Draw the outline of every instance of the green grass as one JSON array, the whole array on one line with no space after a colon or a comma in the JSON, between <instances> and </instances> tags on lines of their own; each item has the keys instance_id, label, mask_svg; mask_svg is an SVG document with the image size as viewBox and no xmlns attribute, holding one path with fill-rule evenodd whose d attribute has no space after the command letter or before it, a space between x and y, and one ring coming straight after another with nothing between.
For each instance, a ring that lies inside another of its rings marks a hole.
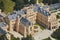
<instances>
[{"instance_id":1,"label":"green grass","mask_svg":"<svg viewBox=\"0 0 60 40\"><path fill-rule=\"evenodd\" d=\"M34 25L34 29L37 29L39 27L35 26Z\"/></svg>"},{"instance_id":2,"label":"green grass","mask_svg":"<svg viewBox=\"0 0 60 40\"><path fill-rule=\"evenodd\" d=\"M42 30L47 29L43 26L40 26L40 27Z\"/></svg>"},{"instance_id":3,"label":"green grass","mask_svg":"<svg viewBox=\"0 0 60 40\"><path fill-rule=\"evenodd\" d=\"M55 10L50 13L53 13L58 12Z\"/></svg>"},{"instance_id":4,"label":"green grass","mask_svg":"<svg viewBox=\"0 0 60 40\"><path fill-rule=\"evenodd\" d=\"M57 19L60 19L60 15L57 15Z\"/></svg>"},{"instance_id":5,"label":"green grass","mask_svg":"<svg viewBox=\"0 0 60 40\"><path fill-rule=\"evenodd\" d=\"M57 18L58 19L60 19L60 13L58 13Z\"/></svg>"},{"instance_id":6,"label":"green grass","mask_svg":"<svg viewBox=\"0 0 60 40\"><path fill-rule=\"evenodd\" d=\"M38 32L38 30L34 30L34 32Z\"/></svg>"},{"instance_id":7,"label":"green grass","mask_svg":"<svg viewBox=\"0 0 60 40\"><path fill-rule=\"evenodd\" d=\"M60 13L57 14L60 15Z\"/></svg>"},{"instance_id":8,"label":"green grass","mask_svg":"<svg viewBox=\"0 0 60 40\"><path fill-rule=\"evenodd\" d=\"M39 26L42 30L47 29L45 27L37 23L33 24Z\"/></svg>"}]
</instances>

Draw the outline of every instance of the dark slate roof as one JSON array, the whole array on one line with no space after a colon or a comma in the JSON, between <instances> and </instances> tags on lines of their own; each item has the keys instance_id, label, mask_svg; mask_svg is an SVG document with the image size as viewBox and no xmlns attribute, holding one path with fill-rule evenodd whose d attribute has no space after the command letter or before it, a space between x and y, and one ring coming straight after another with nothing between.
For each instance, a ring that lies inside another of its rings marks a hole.
<instances>
[{"instance_id":1,"label":"dark slate roof","mask_svg":"<svg viewBox=\"0 0 60 40\"><path fill-rule=\"evenodd\" d=\"M34 6L34 11L38 12L40 8L36 3Z\"/></svg>"},{"instance_id":2,"label":"dark slate roof","mask_svg":"<svg viewBox=\"0 0 60 40\"><path fill-rule=\"evenodd\" d=\"M0 22L0 28L5 27L7 24L4 22Z\"/></svg>"},{"instance_id":3,"label":"dark slate roof","mask_svg":"<svg viewBox=\"0 0 60 40\"><path fill-rule=\"evenodd\" d=\"M20 22L26 26L30 26L31 24L32 23L25 18L23 16L20 21Z\"/></svg>"},{"instance_id":4,"label":"dark slate roof","mask_svg":"<svg viewBox=\"0 0 60 40\"><path fill-rule=\"evenodd\" d=\"M35 11L40 13L46 16L49 16L51 14L42 8L39 8L41 7L37 5L37 7L35 4L34 11Z\"/></svg>"},{"instance_id":5,"label":"dark slate roof","mask_svg":"<svg viewBox=\"0 0 60 40\"><path fill-rule=\"evenodd\" d=\"M39 12L46 16L50 16L50 13L43 9L39 9L41 10Z\"/></svg>"},{"instance_id":6,"label":"dark slate roof","mask_svg":"<svg viewBox=\"0 0 60 40\"><path fill-rule=\"evenodd\" d=\"M8 16L9 20L12 20L17 18L17 14L14 12L13 12L9 15Z\"/></svg>"}]
</instances>

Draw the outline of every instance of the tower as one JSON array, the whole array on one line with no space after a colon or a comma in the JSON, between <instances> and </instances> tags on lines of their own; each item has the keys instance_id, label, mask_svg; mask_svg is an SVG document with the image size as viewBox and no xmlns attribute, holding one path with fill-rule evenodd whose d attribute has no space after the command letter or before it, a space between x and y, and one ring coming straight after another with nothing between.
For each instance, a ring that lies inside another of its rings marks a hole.
<instances>
[{"instance_id":1,"label":"tower","mask_svg":"<svg viewBox=\"0 0 60 40\"><path fill-rule=\"evenodd\" d=\"M16 25L16 31L19 32L19 29L20 21L21 17L20 19L21 16L17 16Z\"/></svg>"}]
</instances>

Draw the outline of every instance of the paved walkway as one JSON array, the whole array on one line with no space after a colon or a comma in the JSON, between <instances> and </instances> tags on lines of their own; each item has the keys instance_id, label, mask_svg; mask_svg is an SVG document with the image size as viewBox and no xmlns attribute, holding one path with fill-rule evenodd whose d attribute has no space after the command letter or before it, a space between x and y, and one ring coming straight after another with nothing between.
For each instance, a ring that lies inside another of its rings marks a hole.
<instances>
[{"instance_id":1,"label":"paved walkway","mask_svg":"<svg viewBox=\"0 0 60 40\"><path fill-rule=\"evenodd\" d=\"M45 29L47 30L40 31L33 35L33 36L35 40L40 40L50 37L50 36L52 33L52 31Z\"/></svg>"}]
</instances>

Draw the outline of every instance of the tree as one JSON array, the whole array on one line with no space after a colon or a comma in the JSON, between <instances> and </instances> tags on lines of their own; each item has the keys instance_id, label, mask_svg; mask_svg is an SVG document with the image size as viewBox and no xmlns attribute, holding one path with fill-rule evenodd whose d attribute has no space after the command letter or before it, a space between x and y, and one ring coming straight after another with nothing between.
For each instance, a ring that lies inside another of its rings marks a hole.
<instances>
[{"instance_id":1,"label":"tree","mask_svg":"<svg viewBox=\"0 0 60 40\"><path fill-rule=\"evenodd\" d=\"M20 38L15 38L12 34L11 36L11 40L20 40Z\"/></svg>"},{"instance_id":2,"label":"tree","mask_svg":"<svg viewBox=\"0 0 60 40\"><path fill-rule=\"evenodd\" d=\"M57 1L60 2L60 0Z\"/></svg>"},{"instance_id":3,"label":"tree","mask_svg":"<svg viewBox=\"0 0 60 40\"><path fill-rule=\"evenodd\" d=\"M0 9L1 9L6 13L12 12L14 8L15 4L12 0L0 0Z\"/></svg>"},{"instance_id":4,"label":"tree","mask_svg":"<svg viewBox=\"0 0 60 40\"><path fill-rule=\"evenodd\" d=\"M52 4L53 2L53 0L43 0L43 3L46 4Z\"/></svg>"},{"instance_id":5,"label":"tree","mask_svg":"<svg viewBox=\"0 0 60 40\"><path fill-rule=\"evenodd\" d=\"M44 0L38 0L39 4L40 3Z\"/></svg>"},{"instance_id":6,"label":"tree","mask_svg":"<svg viewBox=\"0 0 60 40\"><path fill-rule=\"evenodd\" d=\"M24 7L24 1L22 0L13 0L15 3L15 7L14 8L15 10L19 10Z\"/></svg>"},{"instance_id":7,"label":"tree","mask_svg":"<svg viewBox=\"0 0 60 40\"><path fill-rule=\"evenodd\" d=\"M59 3L60 0L43 0L43 3L46 4L46 3L50 4Z\"/></svg>"},{"instance_id":8,"label":"tree","mask_svg":"<svg viewBox=\"0 0 60 40\"><path fill-rule=\"evenodd\" d=\"M59 40L60 40L60 26L58 30L57 28L57 30L53 32L51 36L56 39Z\"/></svg>"},{"instance_id":9,"label":"tree","mask_svg":"<svg viewBox=\"0 0 60 40\"><path fill-rule=\"evenodd\" d=\"M32 0L34 1L30 0L31 5L32 4L35 4L36 2L36 0Z\"/></svg>"},{"instance_id":10,"label":"tree","mask_svg":"<svg viewBox=\"0 0 60 40\"><path fill-rule=\"evenodd\" d=\"M4 10L2 10L6 13L12 12L14 8L15 4L13 1L9 0L2 0L2 1L4 5L3 8L4 6Z\"/></svg>"},{"instance_id":11,"label":"tree","mask_svg":"<svg viewBox=\"0 0 60 40\"><path fill-rule=\"evenodd\" d=\"M8 40L5 34L1 36L0 35L0 40Z\"/></svg>"},{"instance_id":12,"label":"tree","mask_svg":"<svg viewBox=\"0 0 60 40\"><path fill-rule=\"evenodd\" d=\"M24 2L24 4L28 4L30 2L27 0L23 0Z\"/></svg>"},{"instance_id":13,"label":"tree","mask_svg":"<svg viewBox=\"0 0 60 40\"><path fill-rule=\"evenodd\" d=\"M1 8L3 12L4 9L4 5L2 1L0 0L0 10Z\"/></svg>"},{"instance_id":14,"label":"tree","mask_svg":"<svg viewBox=\"0 0 60 40\"><path fill-rule=\"evenodd\" d=\"M60 2L57 0L53 0L53 4L56 3Z\"/></svg>"}]
</instances>

